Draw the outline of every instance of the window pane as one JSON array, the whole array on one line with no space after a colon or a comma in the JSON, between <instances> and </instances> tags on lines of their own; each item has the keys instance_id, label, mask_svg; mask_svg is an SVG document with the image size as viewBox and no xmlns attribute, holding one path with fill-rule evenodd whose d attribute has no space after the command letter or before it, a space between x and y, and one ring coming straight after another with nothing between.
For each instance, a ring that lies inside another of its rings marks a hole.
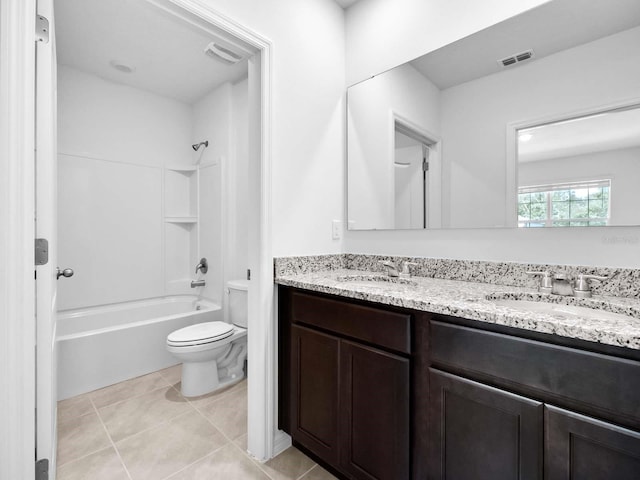
<instances>
[{"instance_id":1,"label":"window pane","mask_svg":"<svg viewBox=\"0 0 640 480\"><path fill-rule=\"evenodd\" d=\"M587 188L582 188L580 189L572 189L571 192L571 198L579 200L586 199L588 198L589 189Z\"/></svg>"},{"instance_id":2,"label":"window pane","mask_svg":"<svg viewBox=\"0 0 640 480\"><path fill-rule=\"evenodd\" d=\"M565 201L563 202L554 202L552 205L552 218L557 219L564 219L569 218L570 210L570 202Z\"/></svg>"},{"instance_id":3,"label":"window pane","mask_svg":"<svg viewBox=\"0 0 640 480\"><path fill-rule=\"evenodd\" d=\"M519 220L526 220L530 218L531 218L530 209L530 205L528 204L519 204L518 207L518 214Z\"/></svg>"},{"instance_id":4,"label":"window pane","mask_svg":"<svg viewBox=\"0 0 640 480\"><path fill-rule=\"evenodd\" d=\"M531 194L529 193L522 193L518 194L518 202L521 203L530 203L531 199Z\"/></svg>"},{"instance_id":5,"label":"window pane","mask_svg":"<svg viewBox=\"0 0 640 480\"><path fill-rule=\"evenodd\" d=\"M534 203L539 203L546 202L547 192L536 192L531 194L531 202Z\"/></svg>"},{"instance_id":6,"label":"window pane","mask_svg":"<svg viewBox=\"0 0 640 480\"><path fill-rule=\"evenodd\" d=\"M607 216L607 210L602 200L589 200L588 210L588 214L589 218L602 218Z\"/></svg>"},{"instance_id":7,"label":"window pane","mask_svg":"<svg viewBox=\"0 0 640 480\"><path fill-rule=\"evenodd\" d=\"M544 203L531 203L531 219L541 220L545 220L547 217L547 206L546 202Z\"/></svg>"},{"instance_id":8,"label":"window pane","mask_svg":"<svg viewBox=\"0 0 640 480\"><path fill-rule=\"evenodd\" d=\"M578 201L572 201L570 204L570 218L588 218L588 200L580 200Z\"/></svg>"},{"instance_id":9,"label":"window pane","mask_svg":"<svg viewBox=\"0 0 640 480\"><path fill-rule=\"evenodd\" d=\"M555 191L551 192L552 197L552 201L567 201L571 198L570 191L568 190L557 190L559 191Z\"/></svg>"}]
</instances>

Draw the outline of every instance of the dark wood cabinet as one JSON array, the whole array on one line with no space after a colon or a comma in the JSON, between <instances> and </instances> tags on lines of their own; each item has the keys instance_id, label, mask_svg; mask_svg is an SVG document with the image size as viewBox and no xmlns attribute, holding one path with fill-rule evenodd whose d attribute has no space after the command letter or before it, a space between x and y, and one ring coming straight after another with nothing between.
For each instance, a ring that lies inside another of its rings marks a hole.
<instances>
[{"instance_id":1,"label":"dark wood cabinet","mask_svg":"<svg viewBox=\"0 0 640 480\"><path fill-rule=\"evenodd\" d=\"M430 450L429 473L428 477L434 479L461 480L536 480L542 478L543 444L543 403L443 372L431 369L429 373L431 389L430 404L429 408L432 445Z\"/></svg>"},{"instance_id":2,"label":"dark wood cabinet","mask_svg":"<svg viewBox=\"0 0 640 480\"><path fill-rule=\"evenodd\" d=\"M550 406L545 406L545 478L551 480L585 479L594 480L636 480L640 478L640 433L605 422Z\"/></svg>"},{"instance_id":3,"label":"dark wood cabinet","mask_svg":"<svg viewBox=\"0 0 640 480\"><path fill-rule=\"evenodd\" d=\"M640 480L640 352L494 325L442 315L436 315L285 287L279 288L279 427L292 435L294 443L340 478L371 480L439 479L458 480L540 480Z\"/></svg>"},{"instance_id":4,"label":"dark wood cabinet","mask_svg":"<svg viewBox=\"0 0 640 480\"><path fill-rule=\"evenodd\" d=\"M342 340L340 356L341 402L341 426L340 430L342 443L340 465L343 470L355 478L370 479L409 479L409 437L410 414L409 410L410 370L409 359L373 348Z\"/></svg>"},{"instance_id":5,"label":"dark wood cabinet","mask_svg":"<svg viewBox=\"0 0 640 480\"><path fill-rule=\"evenodd\" d=\"M339 339L310 329L292 325L291 330L291 388L290 392L291 418L291 434L297 441L327 462L337 465L339 458L338 431L339 397Z\"/></svg>"},{"instance_id":6,"label":"dark wood cabinet","mask_svg":"<svg viewBox=\"0 0 640 480\"><path fill-rule=\"evenodd\" d=\"M369 480L398 480L410 478L411 445L410 386L411 382L410 337L410 315L397 313L294 291L280 290L281 345L288 345L289 357L279 356L287 372L281 377L290 379L288 389L280 389L281 394L288 394L288 402L281 402L279 407L289 409L284 415L280 414L280 426L290 433L295 444L305 449L345 478Z\"/></svg>"}]
</instances>

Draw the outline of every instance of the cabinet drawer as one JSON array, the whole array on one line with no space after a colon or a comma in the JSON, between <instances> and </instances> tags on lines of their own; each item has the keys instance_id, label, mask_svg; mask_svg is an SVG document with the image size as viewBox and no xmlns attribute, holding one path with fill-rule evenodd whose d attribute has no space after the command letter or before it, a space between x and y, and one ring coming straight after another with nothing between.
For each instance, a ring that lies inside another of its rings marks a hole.
<instances>
[{"instance_id":1,"label":"cabinet drawer","mask_svg":"<svg viewBox=\"0 0 640 480\"><path fill-rule=\"evenodd\" d=\"M410 315L354 304L295 291L290 296L291 318L293 322L317 327L356 339L407 354L410 354Z\"/></svg>"},{"instance_id":2,"label":"cabinet drawer","mask_svg":"<svg viewBox=\"0 0 640 480\"><path fill-rule=\"evenodd\" d=\"M640 362L542 342L435 321L431 321L432 340L431 345L431 359L434 364L464 372L494 384L500 385L564 405L568 405L634 426L640 425Z\"/></svg>"}]
</instances>

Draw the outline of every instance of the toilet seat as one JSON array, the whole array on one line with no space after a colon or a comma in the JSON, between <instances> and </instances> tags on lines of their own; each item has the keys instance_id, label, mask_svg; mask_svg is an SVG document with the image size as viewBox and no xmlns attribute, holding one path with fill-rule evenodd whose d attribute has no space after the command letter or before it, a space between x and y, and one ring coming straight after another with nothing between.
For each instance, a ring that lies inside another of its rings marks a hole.
<instances>
[{"instance_id":1,"label":"toilet seat","mask_svg":"<svg viewBox=\"0 0 640 480\"><path fill-rule=\"evenodd\" d=\"M208 322L192 325L175 331L168 335L167 340L167 345L177 347L186 347L216 342L232 335L234 331L234 325L220 321L214 322Z\"/></svg>"}]
</instances>

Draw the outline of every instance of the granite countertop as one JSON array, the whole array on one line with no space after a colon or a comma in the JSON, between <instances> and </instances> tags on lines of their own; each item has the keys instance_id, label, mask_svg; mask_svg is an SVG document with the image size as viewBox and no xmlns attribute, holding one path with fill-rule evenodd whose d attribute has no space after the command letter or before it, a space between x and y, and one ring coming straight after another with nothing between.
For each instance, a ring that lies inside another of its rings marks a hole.
<instances>
[{"instance_id":1,"label":"granite countertop","mask_svg":"<svg viewBox=\"0 0 640 480\"><path fill-rule=\"evenodd\" d=\"M386 281L383 274L352 270L329 270L321 272L281 274L277 275L275 280L277 284L405 308L459 317L512 327L634 349L640 349L640 299L608 296L595 296L589 299L580 299L555 295L541 294L529 288L454 280L414 277L409 280ZM528 312L523 309L497 305L491 299L515 299L591 307L628 316L624 318L603 318L597 320L554 312L550 313ZM381 281L366 281L366 277L382 276Z\"/></svg>"}]
</instances>

